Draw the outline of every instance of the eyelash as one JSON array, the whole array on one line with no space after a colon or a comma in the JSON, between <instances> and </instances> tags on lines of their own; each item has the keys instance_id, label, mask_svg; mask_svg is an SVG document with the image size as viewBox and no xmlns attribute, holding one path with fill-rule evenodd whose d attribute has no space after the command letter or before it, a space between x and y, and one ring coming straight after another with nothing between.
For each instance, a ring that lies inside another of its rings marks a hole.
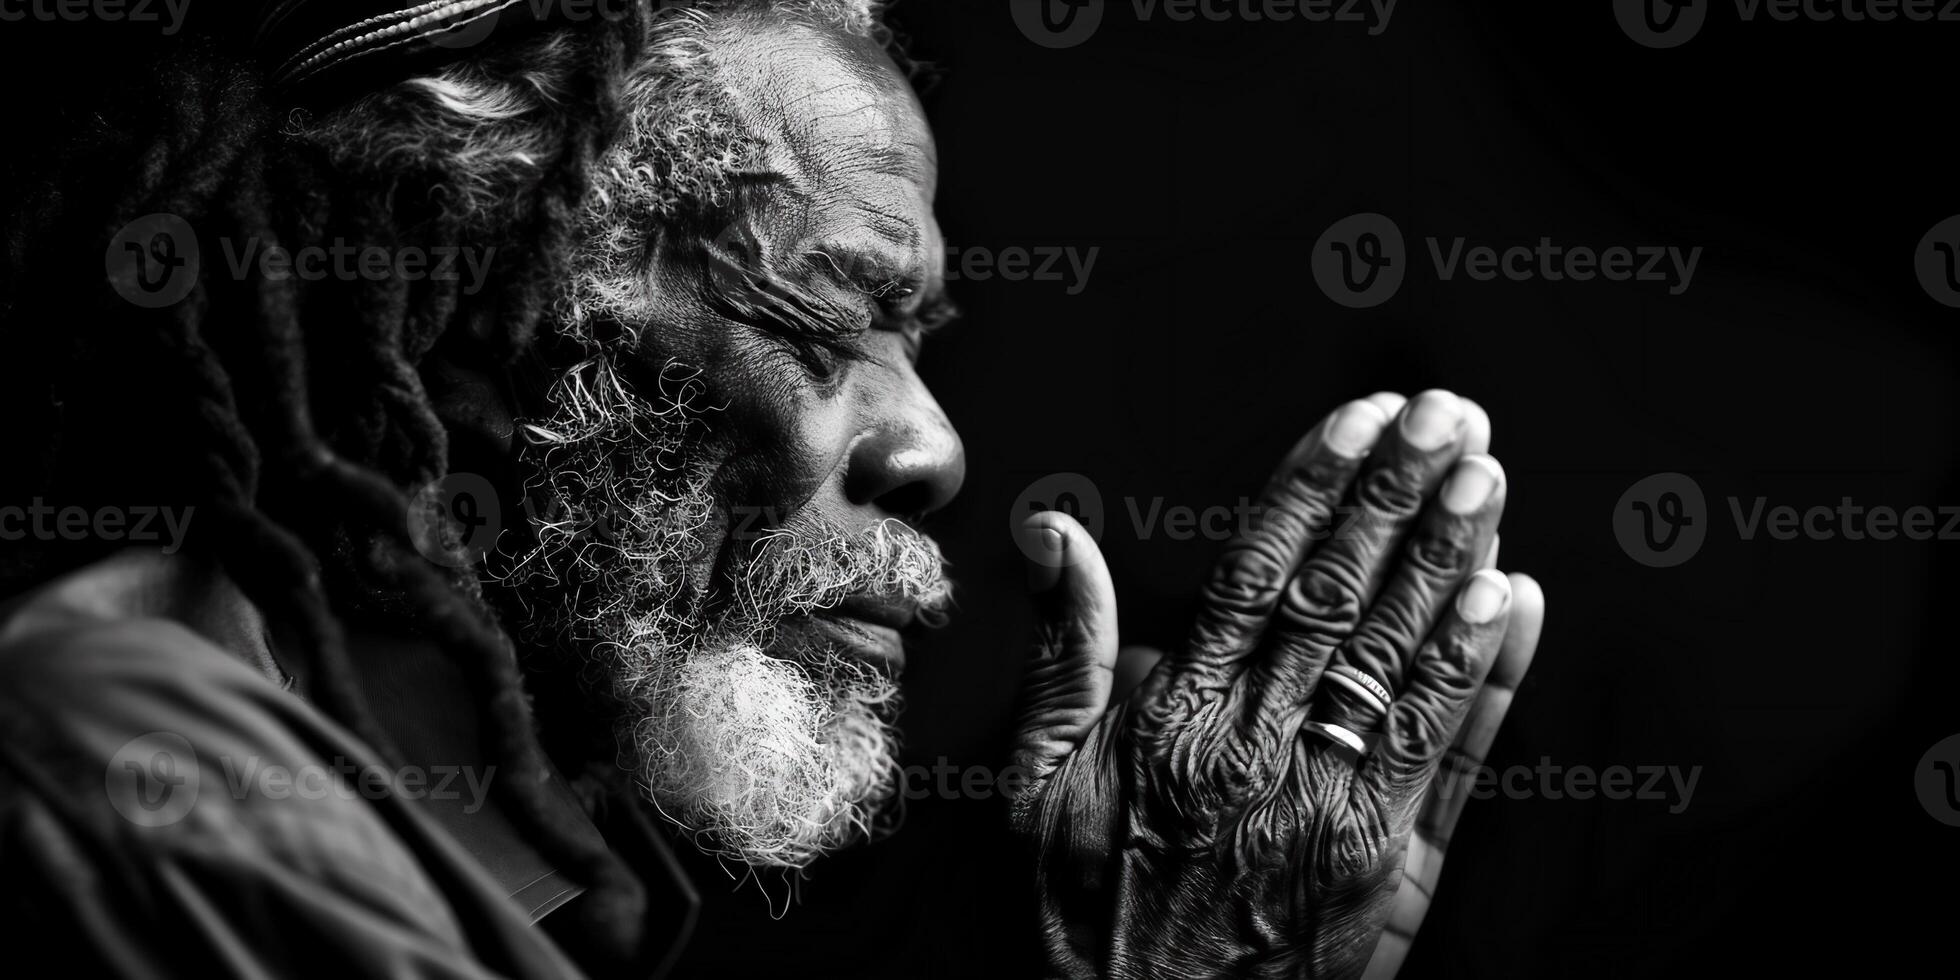
<instances>
[{"instance_id":1,"label":"eyelash","mask_svg":"<svg viewBox=\"0 0 1960 980\"><path fill-rule=\"evenodd\" d=\"M860 341L870 328L869 317L858 323L829 329L822 334L791 324L779 322L752 324L781 344L800 366L819 384L826 384L834 380L841 365L868 359L868 353L861 348Z\"/></svg>"},{"instance_id":2,"label":"eyelash","mask_svg":"<svg viewBox=\"0 0 1960 980\"><path fill-rule=\"evenodd\" d=\"M861 343L864 337L871 332L878 318L889 322L901 338L908 357L916 358L925 333L956 315L951 308L929 303L925 308L907 311L904 303L916 290L894 282L889 289L866 292L878 309L877 318L869 312L853 313L848 324L802 322L802 318L755 316L742 318L775 341L815 383L826 386L835 382L842 367L873 358Z\"/></svg>"}]
</instances>

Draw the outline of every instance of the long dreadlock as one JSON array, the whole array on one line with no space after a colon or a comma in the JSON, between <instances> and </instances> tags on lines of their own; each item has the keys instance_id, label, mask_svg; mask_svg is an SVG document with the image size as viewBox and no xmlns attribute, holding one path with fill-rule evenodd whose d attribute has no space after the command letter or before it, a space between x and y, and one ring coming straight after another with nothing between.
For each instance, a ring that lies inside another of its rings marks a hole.
<instances>
[{"instance_id":1,"label":"long dreadlock","mask_svg":"<svg viewBox=\"0 0 1960 980\"><path fill-rule=\"evenodd\" d=\"M522 153L493 215L456 202L487 193L437 149L361 161L365 148L283 126L256 68L196 41L161 57L145 94L120 91L38 160L13 165L21 194L6 217L8 266L0 276L0 333L11 352L0 372L0 396L30 459L0 476L0 499L44 498L70 505L193 505L200 525L183 547L216 563L269 620L291 625L316 702L393 764L398 754L360 696L335 608L360 608L363 595L390 594L465 671L486 709L485 741L503 777L494 785L522 834L588 889L587 915L622 962L645 904L637 882L615 858L558 823L544 796L548 773L510 640L471 597L471 582L420 558L408 537L406 488L427 484L447 472L449 441L415 365L459 322L511 354L529 345L561 274L587 172L617 122L619 91L645 34L638 11L624 18L602 18L479 55L481 69L548 87L552 118L525 123L553 140ZM238 242L269 249L330 241L394 249L444 244L494 250L494 290L467 297L454 279L350 278L339 282L221 273ZM96 272L104 244L130 221L155 212L178 216L195 227L207 267L185 299L155 310L122 302ZM11 594L99 558L114 545L100 541L28 541L0 556L0 594ZM417 93L391 89L360 106L369 126L414 125Z\"/></svg>"}]
</instances>

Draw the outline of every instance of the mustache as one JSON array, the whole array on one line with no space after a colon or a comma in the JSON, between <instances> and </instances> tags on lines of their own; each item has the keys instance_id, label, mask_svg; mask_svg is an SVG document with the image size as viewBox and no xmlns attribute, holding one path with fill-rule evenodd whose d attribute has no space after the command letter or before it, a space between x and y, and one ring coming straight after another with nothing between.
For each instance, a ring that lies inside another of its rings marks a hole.
<instances>
[{"instance_id":1,"label":"mustache","mask_svg":"<svg viewBox=\"0 0 1960 980\"><path fill-rule=\"evenodd\" d=\"M824 517L798 517L783 526L764 532L751 545L733 578L732 603L736 615L750 622L772 622L789 616L834 608L850 598L870 598L909 606L916 621L929 626L943 625L952 602L952 585L943 554L934 539L899 519L883 519L853 530Z\"/></svg>"}]
</instances>

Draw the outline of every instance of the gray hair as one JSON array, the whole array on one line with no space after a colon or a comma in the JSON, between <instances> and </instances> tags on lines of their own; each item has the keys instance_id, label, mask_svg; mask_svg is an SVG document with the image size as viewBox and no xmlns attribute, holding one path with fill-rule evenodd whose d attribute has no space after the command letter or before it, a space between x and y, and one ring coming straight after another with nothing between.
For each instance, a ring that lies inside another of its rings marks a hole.
<instances>
[{"instance_id":1,"label":"gray hair","mask_svg":"<svg viewBox=\"0 0 1960 980\"><path fill-rule=\"evenodd\" d=\"M635 323L649 307L644 265L663 225L686 213L712 210L727 204L733 176L749 162L757 141L737 119L714 76L715 60L736 15L761 11L785 15L807 24L892 44L882 20L884 0L661 0L652 10L641 51L623 86L619 130L588 173L561 316L576 336L597 318ZM579 41L571 30L560 30L509 48L495 49L410 79L294 134L313 139L354 169L384 174L404 168L430 168L464 176L444 207L480 226L509 202L509 189L530 180L561 138L560 124Z\"/></svg>"}]
</instances>

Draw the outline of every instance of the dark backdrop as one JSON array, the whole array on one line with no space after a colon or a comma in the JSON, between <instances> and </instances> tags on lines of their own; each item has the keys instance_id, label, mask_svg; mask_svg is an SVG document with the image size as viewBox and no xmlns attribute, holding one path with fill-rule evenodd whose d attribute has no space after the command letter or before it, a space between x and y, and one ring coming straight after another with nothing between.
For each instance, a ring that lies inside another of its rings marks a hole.
<instances>
[{"instance_id":1,"label":"dark backdrop","mask_svg":"<svg viewBox=\"0 0 1960 980\"><path fill-rule=\"evenodd\" d=\"M1913 249L1932 224L1960 210L1947 142L1960 23L1746 23L1725 3L1684 46L1650 50L1621 32L1609 3L1402 2L1379 37L1354 24L1141 21L1129 0L1110 1L1092 38L1060 51L1031 43L1003 5L909 2L896 15L944 76L925 96L942 152L940 215L954 249L1100 248L1087 284L991 279L953 284L967 320L930 346L922 369L966 439L970 475L958 501L934 521L964 587L957 625L919 645L909 668L908 762L922 768L904 832L808 875L801 904L775 923L755 887L702 876L711 911L691 961L702 976L732 970L894 976L1026 976L1023 878L1001 836L1001 802L943 793L934 770L997 766L1023 652L1022 565L1007 530L1025 489L1050 473L1079 472L1100 494L1126 643L1176 644L1218 542L1138 535L1129 508L1229 506L1252 493L1290 442L1340 401L1382 389L1452 388L1487 406L1511 481L1501 563L1538 576L1551 599L1542 649L1492 758L1493 766L1702 767L1690 801L1499 797L1472 803L1405 977L1743 976L1785 968L1873 975L1935 943L1950 920L1960 830L1937 823L1915 796L1914 766L1960 723L1947 696L1955 671L1938 601L1960 542L1741 539L1729 505L1960 505L1952 479L1955 311L1932 301L1913 274ZM1439 282L1422 238L1479 242L1704 246L1694 281L1677 297L1656 283ZM1310 250L1332 222L1360 211L1388 215L1407 237L1411 272L1392 301L1361 311L1331 303L1309 273ZM1616 540L1613 512L1634 482L1661 471L1687 474L1706 496L1707 540L1691 559L1668 569L1639 564Z\"/></svg>"},{"instance_id":2,"label":"dark backdrop","mask_svg":"<svg viewBox=\"0 0 1960 980\"><path fill-rule=\"evenodd\" d=\"M1488 407L1511 482L1502 565L1538 575L1551 599L1542 651L1490 760L1496 767L1701 767L1691 800L1577 800L1527 792L1473 803L1405 977L1753 976L1781 969L1886 976L1945 938L1960 830L1939 823L1914 791L1928 748L1960 728L1948 695L1956 674L1943 605L1960 542L1741 539L1728 505L1960 505L1952 473L1956 312L1931 300L1913 273L1914 246L1933 224L1960 211L1948 141L1958 23L1743 23L1725 2L1691 41L1668 51L1636 45L1616 24L1609 1L1401 0L1379 37L1357 24L1141 19L1130 0L1109 0L1095 36L1066 50L1033 44L1002 4L906 1L896 17L943 76L925 96L943 155L940 213L952 246L987 257L1053 245L1099 250L1088 280L955 282L967 319L929 347L923 370L966 439L970 474L958 502L933 520L963 585L957 624L919 644L908 674L907 760L921 775L901 834L812 870L778 922L786 882L751 883L700 867L707 914L687 960L688 975L1029 976L1026 881L1005 841L1001 800L960 792L962 774L998 766L1023 654L1022 562L1007 532L1031 483L1064 472L1098 492L1127 643L1176 644L1219 541L1137 533L1130 509L1233 507L1307 427L1340 402L1373 391L1451 387ZM1425 256L1427 236L1492 244L1703 246L1692 286L1676 297L1655 283L1439 282ZM35 126L64 119L64 90L145 83L99 37L2 23L16 153L31 152ZM1363 211L1387 215L1408 239L1409 277L1389 302L1359 311L1330 302L1309 272L1314 243L1334 221ZM1615 537L1614 514L1635 482L1663 471L1684 474L1705 494L1705 542L1689 561L1662 569L1637 562Z\"/></svg>"}]
</instances>

